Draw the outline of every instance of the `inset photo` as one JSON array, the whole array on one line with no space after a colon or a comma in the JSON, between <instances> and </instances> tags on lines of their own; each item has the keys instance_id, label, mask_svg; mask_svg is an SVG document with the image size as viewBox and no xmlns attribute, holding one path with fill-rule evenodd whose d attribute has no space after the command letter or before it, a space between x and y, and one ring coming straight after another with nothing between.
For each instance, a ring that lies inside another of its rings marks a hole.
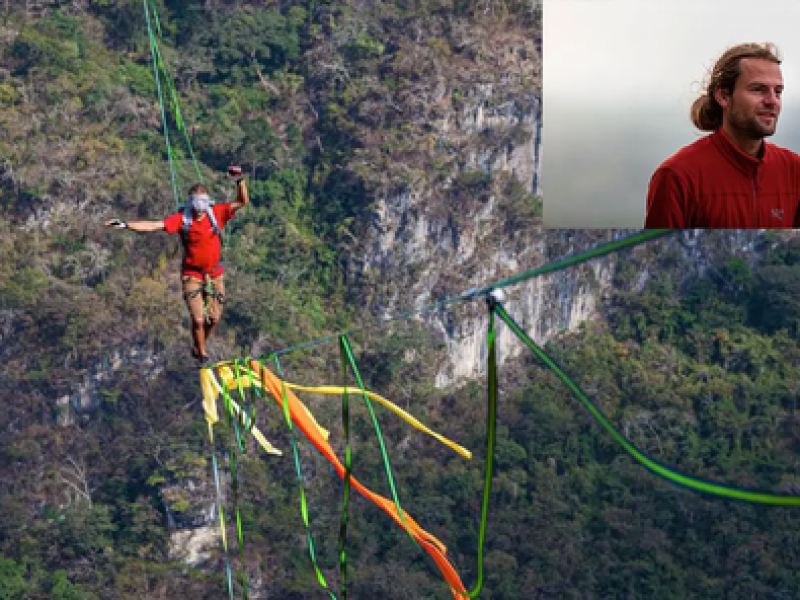
<instances>
[{"instance_id":1,"label":"inset photo","mask_svg":"<svg viewBox=\"0 0 800 600\"><path fill-rule=\"evenodd\" d=\"M543 32L543 148L541 180L544 225L548 228L656 228L771 229L800 227L800 83L796 74L800 66L800 39L796 34L796 23L800 22L800 3L781 0L755 15L752 3L741 0L708 0L701 2L662 0L639 2L631 0L545 0Z\"/></svg>"}]
</instances>

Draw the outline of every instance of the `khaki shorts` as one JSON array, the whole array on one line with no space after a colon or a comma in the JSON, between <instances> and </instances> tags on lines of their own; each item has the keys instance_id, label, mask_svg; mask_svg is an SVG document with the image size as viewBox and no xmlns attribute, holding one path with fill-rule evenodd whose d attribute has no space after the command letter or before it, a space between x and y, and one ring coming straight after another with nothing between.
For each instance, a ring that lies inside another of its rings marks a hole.
<instances>
[{"instance_id":1,"label":"khaki shorts","mask_svg":"<svg viewBox=\"0 0 800 600\"><path fill-rule=\"evenodd\" d=\"M201 320L205 318L204 311L204 302L208 299L208 316L210 320L218 321L221 317L224 301L224 283L222 274L216 278L210 279L215 292L214 296L207 293L204 289L204 282L192 276L185 275L181 277L182 283L183 296L191 316L193 320Z\"/></svg>"}]
</instances>

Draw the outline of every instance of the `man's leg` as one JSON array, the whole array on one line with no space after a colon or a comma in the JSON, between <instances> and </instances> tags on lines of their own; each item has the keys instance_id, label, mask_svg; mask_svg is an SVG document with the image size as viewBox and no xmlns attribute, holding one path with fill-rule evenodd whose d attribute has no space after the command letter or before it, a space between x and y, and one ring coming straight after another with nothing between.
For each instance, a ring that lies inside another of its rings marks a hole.
<instances>
[{"instance_id":1,"label":"man's leg","mask_svg":"<svg viewBox=\"0 0 800 600\"><path fill-rule=\"evenodd\" d=\"M206 341L208 340L217 323L221 318L224 301L224 284L223 275L211 280L213 286L215 291L215 296L208 299L208 305L209 319L205 323L204 332Z\"/></svg>"},{"instance_id":2,"label":"man's leg","mask_svg":"<svg viewBox=\"0 0 800 600\"><path fill-rule=\"evenodd\" d=\"M210 336L214 329L217 323L217 320L211 317L204 322L204 336L206 340L210 338Z\"/></svg>"},{"instance_id":3,"label":"man's leg","mask_svg":"<svg viewBox=\"0 0 800 600\"><path fill-rule=\"evenodd\" d=\"M206 337L203 319L198 320L192 317L192 324L191 329L194 346L193 354L196 358L205 357L207 356L206 341Z\"/></svg>"},{"instance_id":4,"label":"man's leg","mask_svg":"<svg viewBox=\"0 0 800 600\"><path fill-rule=\"evenodd\" d=\"M193 342L193 348L192 355L198 358L207 356L206 341L207 338L204 326L202 286L202 282L198 279L188 276L182 276L183 295L189 311L191 319L191 331Z\"/></svg>"}]
</instances>

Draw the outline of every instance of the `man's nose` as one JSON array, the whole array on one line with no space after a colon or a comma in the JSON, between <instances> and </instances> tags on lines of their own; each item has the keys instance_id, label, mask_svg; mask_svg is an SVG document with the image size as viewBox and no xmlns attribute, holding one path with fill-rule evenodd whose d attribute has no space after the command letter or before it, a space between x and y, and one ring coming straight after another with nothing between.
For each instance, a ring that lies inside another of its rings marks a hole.
<instances>
[{"instance_id":1,"label":"man's nose","mask_svg":"<svg viewBox=\"0 0 800 600\"><path fill-rule=\"evenodd\" d=\"M771 90L767 92L765 99L765 103L771 105L775 105L780 103L780 96L775 90Z\"/></svg>"}]
</instances>

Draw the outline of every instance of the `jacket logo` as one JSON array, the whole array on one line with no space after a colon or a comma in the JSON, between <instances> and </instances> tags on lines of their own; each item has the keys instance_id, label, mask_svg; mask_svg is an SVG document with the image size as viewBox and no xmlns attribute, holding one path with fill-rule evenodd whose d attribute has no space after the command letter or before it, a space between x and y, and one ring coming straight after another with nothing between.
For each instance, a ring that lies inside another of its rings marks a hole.
<instances>
[{"instance_id":1,"label":"jacket logo","mask_svg":"<svg viewBox=\"0 0 800 600\"><path fill-rule=\"evenodd\" d=\"M783 209L772 209L772 216L777 219L782 221L783 217Z\"/></svg>"}]
</instances>

